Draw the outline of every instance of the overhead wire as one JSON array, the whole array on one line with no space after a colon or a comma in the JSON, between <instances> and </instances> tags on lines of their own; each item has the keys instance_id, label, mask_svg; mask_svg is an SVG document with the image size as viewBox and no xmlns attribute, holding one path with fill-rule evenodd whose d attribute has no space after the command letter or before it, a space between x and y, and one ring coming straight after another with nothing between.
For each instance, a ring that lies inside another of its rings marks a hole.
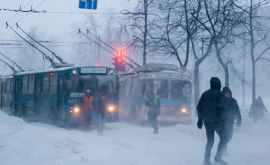
<instances>
[{"instance_id":1,"label":"overhead wire","mask_svg":"<svg viewBox=\"0 0 270 165\"><path fill-rule=\"evenodd\" d=\"M13 72L13 73L17 73L18 72L15 67L14 67L6 61L0 58L0 62L1 62L10 68Z\"/></svg>"},{"instance_id":2,"label":"overhead wire","mask_svg":"<svg viewBox=\"0 0 270 165\"><path fill-rule=\"evenodd\" d=\"M24 71L24 69L13 60L6 55L2 52L0 50L0 55L8 61L10 62L20 70L20 71Z\"/></svg>"},{"instance_id":3,"label":"overhead wire","mask_svg":"<svg viewBox=\"0 0 270 165\"><path fill-rule=\"evenodd\" d=\"M44 4L46 0L40 0L38 4L34 6L32 5L31 4L31 9L29 10L35 10L33 9L38 8ZM23 12L27 14L25 15L18 20L18 18L16 22L20 22L31 12ZM29 1L30 3L34 1L32 0ZM17 13L19 13L18 11Z\"/></svg>"},{"instance_id":4,"label":"overhead wire","mask_svg":"<svg viewBox=\"0 0 270 165\"><path fill-rule=\"evenodd\" d=\"M52 54L52 56L56 58L58 61L59 62L62 64L67 64L60 56L56 55L56 53L43 44L39 42L29 34L22 29L19 25L20 24L16 23L18 29L29 38L37 44Z\"/></svg>"},{"instance_id":5,"label":"overhead wire","mask_svg":"<svg viewBox=\"0 0 270 165\"><path fill-rule=\"evenodd\" d=\"M45 59L49 61L52 66L52 67L56 67L58 65L53 61L54 60L50 57L39 48L32 43L30 42L24 37L20 34L11 26L6 22L6 26L10 28L16 35L22 39L28 44L40 52Z\"/></svg>"},{"instance_id":6,"label":"overhead wire","mask_svg":"<svg viewBox=\"0 0 270 165\"><path fill-rule=\"evenodd\" d=\"M109 15L107 16L117 15L119 16L124 15L120 12L102 12L98 11L86 12L67 11L55 11L41 10L37 10L37 8L23 9L16 9L4 8L0 8L0 11L9 12L21 13L36 14L41 14L64 15L96 15L106 15L104 16ZM24 15L23 17L25 17Z\"/></svg>"}]
</instances>

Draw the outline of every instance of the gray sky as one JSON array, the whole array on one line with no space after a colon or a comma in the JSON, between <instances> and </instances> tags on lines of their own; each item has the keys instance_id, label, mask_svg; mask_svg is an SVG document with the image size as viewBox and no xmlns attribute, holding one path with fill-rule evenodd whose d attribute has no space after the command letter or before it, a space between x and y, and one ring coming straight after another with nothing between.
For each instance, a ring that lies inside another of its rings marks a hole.
<instances>
[{"instance_id":1,"label":"gray sky","mask_svg":"<svg viewBox=\"0 0 270 165\"><path fill-rule=\"evenodd\" d=\"M66 36L77 29L72 29L72 25L79 23L84 21L86 14L94 14L97 20L102 20L102 18L107 17L113 14L116 16L121 10L133 7L137 0L98 0L98 10L95 11L91 10L82 10L78 8L79 0L0 0L0 8L5 8L18 9L21 4L23 9L30 9L31 4L35 10L46 10L52 12L67 12L72 14L57 14L53 13L49 14L18 13L6 12L0 11L0 39L14 39L13 33L6 29L4 24L7 20L12 26L18 21L27 31L30 27L36 26L39 30L57 38Z\"/></svg>"}]
</instances>

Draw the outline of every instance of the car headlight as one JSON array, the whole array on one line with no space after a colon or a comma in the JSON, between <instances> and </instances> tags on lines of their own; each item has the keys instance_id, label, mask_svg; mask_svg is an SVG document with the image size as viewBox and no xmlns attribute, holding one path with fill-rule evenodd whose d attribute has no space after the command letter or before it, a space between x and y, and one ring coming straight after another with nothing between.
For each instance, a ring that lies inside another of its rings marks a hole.
<instances>
[{"instance_id":1,"label":"car headlight","mask_svg":"<svg viewBox=\"0 0 270 165\"><path fill-rule=\"evenodd\" d=\"M107 106L107 110L109 113L113 113L117 112L117 107L114 105L111 104Z\"/></svg>"}]
</instances>

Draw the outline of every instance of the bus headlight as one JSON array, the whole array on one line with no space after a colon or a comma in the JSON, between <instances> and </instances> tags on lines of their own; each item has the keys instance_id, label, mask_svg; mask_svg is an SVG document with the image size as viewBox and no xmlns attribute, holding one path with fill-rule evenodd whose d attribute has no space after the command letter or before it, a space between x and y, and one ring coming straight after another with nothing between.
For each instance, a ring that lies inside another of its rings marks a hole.
<instances>
[{"instance_id":1,"label":"bus headlight","mask_svg":"<svg viewBox=\"0 0 270 165\"><path fill-rule=\"evenodd\" d=\"M118 112L117 111L117 107L115 105L111 104L110 103L107 107L107 112L112 113Z\"/></svg>"},{"instance_id":2,"label":"bus headlight","mask_svg":"<svg viewBox=\"0 0 270 165\"><path fill-rule=\"evenodd\" d=\"M186 114L190 112L189 111L186 107L183 107L180 109L180 113Z\"/></svg>"},{"instance_id":3,"label":"bus headlight","mask_svg":"<svg viewBox=\"0 0 270 165\"><path fill-rule=\"evenodd\" d=\"M74 114L79 114L81 111L80 107L76 106L72 108L70 112Z\"/></svg>"}]
</instances>

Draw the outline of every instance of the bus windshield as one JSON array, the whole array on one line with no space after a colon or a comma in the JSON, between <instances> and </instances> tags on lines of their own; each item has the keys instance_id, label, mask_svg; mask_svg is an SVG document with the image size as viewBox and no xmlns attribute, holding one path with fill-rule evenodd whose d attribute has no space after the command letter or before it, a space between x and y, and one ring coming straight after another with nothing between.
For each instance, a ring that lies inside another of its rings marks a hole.
<instances>
[{"instance_id":1,"label":"bus windshield","mask_svg":"<svg viewBox=\"0 0 270 165\"><path fill-rule=\"evenodd\" d=\"M190 82L181 80L159 79L146 79L148 80L144 81L144 92L145 94L149 93L153 93L155 90L159 94L161 98L168 99L173 99L186 100L191 94L191 86Z\"/></svg>"},{"instance_id":2,"label":"bus windshield","mask_svg":"<svg viewBox=\"0 0 270 165\"><path fill-rule=\"evenodd\" d=\"M171 97L172 99L187 100L188 98L191 94L191 86L190 82L178 80L172 80L171 83Z\"/></svg>"}]
</instances>

